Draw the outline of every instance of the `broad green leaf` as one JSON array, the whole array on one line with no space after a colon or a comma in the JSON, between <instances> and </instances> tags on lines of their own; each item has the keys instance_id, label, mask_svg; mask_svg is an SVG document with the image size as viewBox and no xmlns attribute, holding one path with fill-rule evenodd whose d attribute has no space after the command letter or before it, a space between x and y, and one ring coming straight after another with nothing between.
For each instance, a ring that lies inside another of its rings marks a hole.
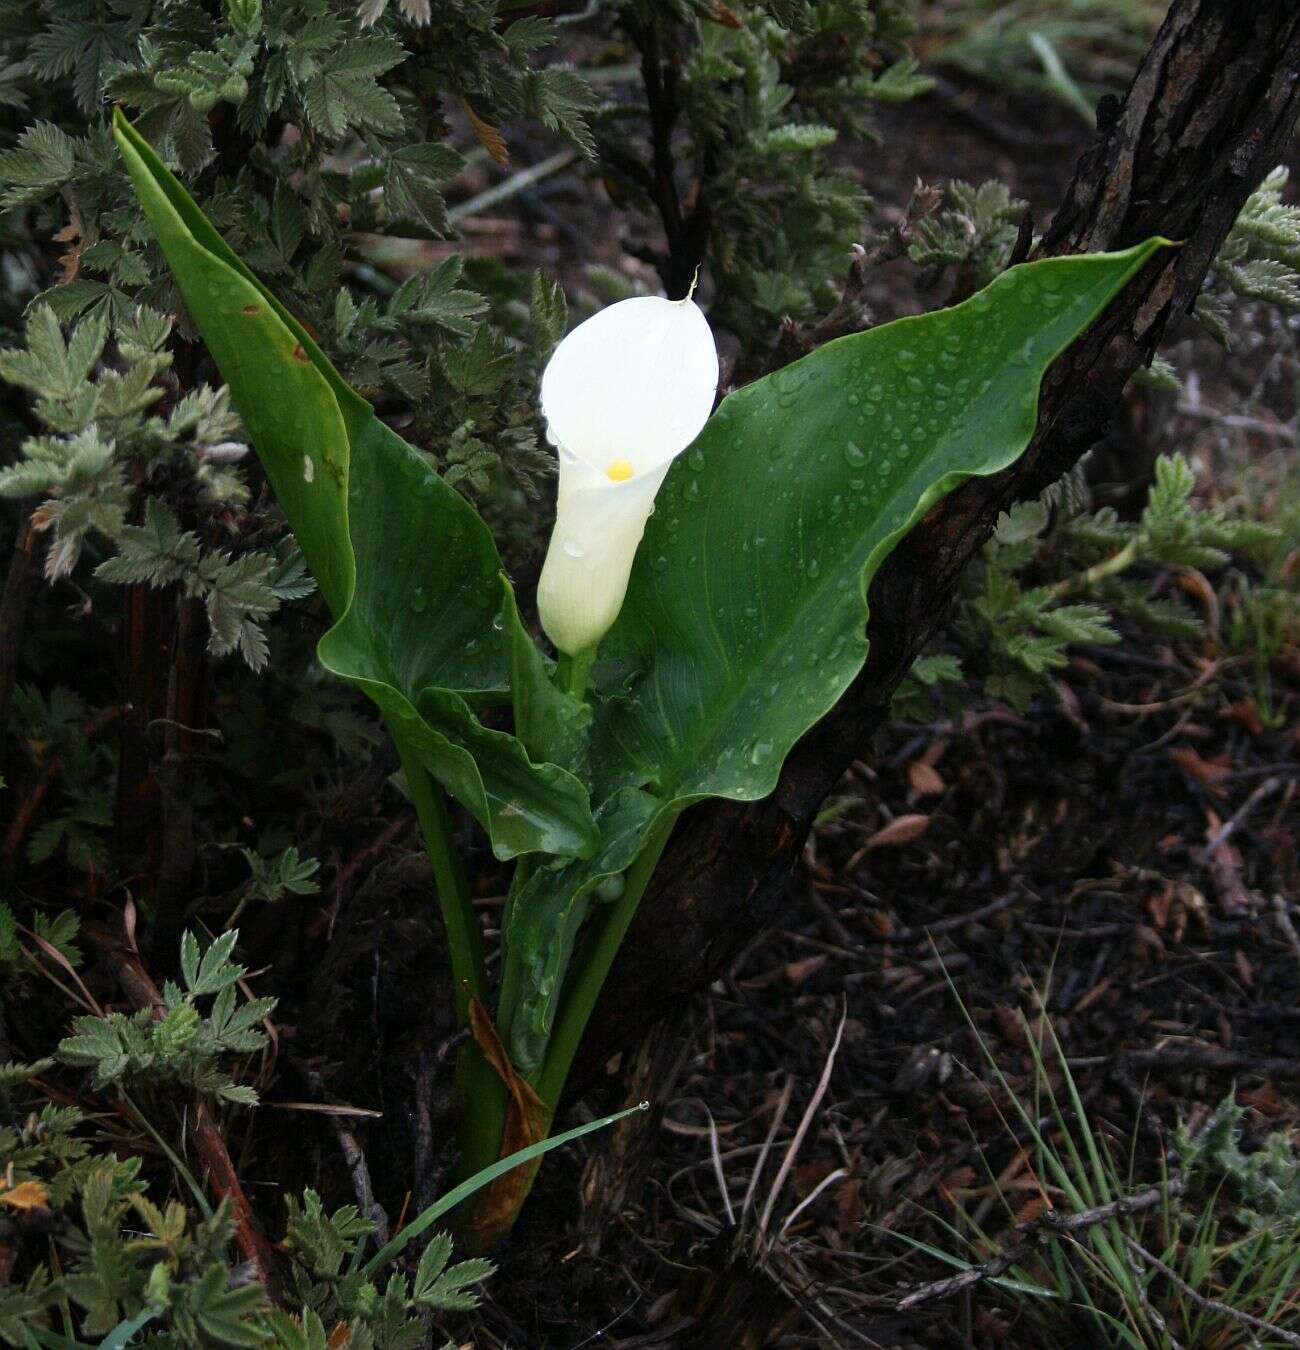
<instances>
[{"instance_id":1,"label":"broad green leaf","mask_svg":"<svg viewBox=\"0 0 1300 1350\"><path fill-rule=\"evenodd\" d=\"M728 397L668 477L636 559L624 608L601 653L619 669L634 672L625 695L609 700L598 713L592 758L610 786L643 785L678 806L710 795L749 801L769 794L791 745L832 708L866 661L867 587L888 552L936 502L966 479L1003 470L1023 452L1035 428L1039 387L1047 366L1091 324L1163 241L1153 240L1124 252L1052 259L1013 268L963 304L840 339Z\"/></svg>"},{"instance_id":2,"label":"broad green leaf","mask_svg":"<svg viewBox=\"0 0 1300 1350\"><path fill-rule=\"evenodd\" d=\"M503 576L500 622L504 624L510 644L510 683L516 733L532 756L563 765L579 776L586 778L591 706L554 684L548 665L523 627L512 588Z\"/></svg>"},{"instance_id":3,"label":"broad green leaf","mask_svg":"<svg viewBox=\"0 0 1300 1350\"><path fill-rule=\"evenodd\" d=\"M512 625L500 614L501 563L486 526L468 504L389 428L372 416L354 435L349 497L351 539L356 559L356 585L350 608L318 645L324 666L363 689L381 709L394 732L418 750L428 770L483 823L489 822L494 852L504 859L535 850L572 856L591 852L597 839L584 786L574 775L554 763L533 763L520 738L481 725L466 699L505 687L506 638L531 644L511 609Z\"/></svg>"},{"instance_id":4,"label":"broad green leaf","mask_svg":"<svg viewBox=\"0 0 1300 1350\"><path fill-rule=\"evenodd\" d=\"M531 1078L539 1068L548 1043L572 951L582 924L594 902L615 900L622 891L622 874L631 866L640 851L650 825L659 815L664 803L638 788L625 788L614 792L596 813L601 845L591 859L569 863L557 862L540 867L514 897L508 918L507 948L522 961L523 977L517 1005L500 1009L501 1020L509 1029L509 1049L517 1070Z\"/></svg>"},{"instance_id":5,"label":"broad green leaf","mask_svg":"<svg viewBox=\"0 0 1300 1350\"><path fill-rule=\"evenodd\" d=\"M335 374L308 334L253 278L154 154L117 110L114 131L134 185L188 307L229 387L235 404L325 599L336 616L346 609L353 582L352 557L348 542L346 501L349 440L339 400L360 401Z\"/></svg>"},{"instance_id":6,"label":"broad green leaf","mask_svg":"<svg viewBox=\"0 0 1300 1350\"><path fill-rule=\"evenodd\" d=\"M628 865L659 814L710 796L752 801L772 791L789 748L833 706L865 663L869 581L894 545L941 498L967 478L998 472L1022 454L1035 428L1040 381L1051 362L1092 323L1163 241L1154 240L1123 253L1054 259L1013 268L960 307L903 320L829 343L796 363L729 396L669 475L637 555L623 611L602 646L598 675L607 695L596 709L591 752L599 821L613 821L609 807L626 788L644 789L656 806L585 862L547 867L521 891L511 912L509 934L527 979L505 1031L516 1062L533 1077L553 1021L564 965L595 888Z\"/></svg>"},{"instance_id":7,"label":"broad green leaf","mask_svg":"<svg viewBox=\"0 0 1300 1350\"><path fill-rule=\"evenodd\" d=\"M303 328L239 261L152 150L118 113L113 127L131 177L191 313L231 390L232 397L337 623L319 645L323 664L370 695L425 768L482 823L499 858L534 851L583 856L595 849L597 837L584 784L558 765L533 762L518 738L482 726L470 705L499 700L507 688L511 648L520 636L491 618L498 612L502 565L490 533L478 514L342 380Z\"/></svg>"}]
</instances>

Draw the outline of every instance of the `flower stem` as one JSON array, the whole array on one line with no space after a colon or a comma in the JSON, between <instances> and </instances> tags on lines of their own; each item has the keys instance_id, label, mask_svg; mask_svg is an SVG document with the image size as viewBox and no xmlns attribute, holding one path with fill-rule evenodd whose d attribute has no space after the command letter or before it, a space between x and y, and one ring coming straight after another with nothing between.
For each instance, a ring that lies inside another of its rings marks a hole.
<instances>
[{"instance_id":1,"label":"flower stem","mask_svg":"<svg viewBox=\"0 0 1300 1350\"><path fill-rule=\"evenodd\" d=\"M458 1021L463 1025L468 1023L469 995L486 998L487 978L481 931L470 899L467 882L453 843L451 823L442 789L430 776L411 746L399 736L394 737L409 794L414 805L434 875L436 893L446 932L454 983L453 995Z\"/></svg>"},{"instance_id":2,"label":"flower stem","mask_svg":"<svg viewBox=\"0 0 1300 1350\"><path fill-rule=\"evenodd\" d=\"M468 1025L470 997L486 1000L487 977L481 930L474 912L465 875L454 846L451 823L442 788L430 776L410 744L395 734L394 740L434 873L436 894L445 929L453 977L453 999L458 1024ZM462 1173L469 1176L497 1159L506 1117L505 1087L498 1076L473 1040L466 1043L457 1059L454 1080L455 1090L465 1103L459 1129Z\"/></svg>"},{"instance_id":3,"label":"flower stem","mask_svg":"<svg viewBox=\"0 0 1300 1350\"><path fill-rule=\"evenodd\" d=\"M594 930L588 942L574 955L572 987L567 989L541 1068L534 1085L539 1097L552 1111L556 1108L587 1024L612 964L674 827L679 811L669 809L653 824L642 850L626 874L624 891L602 916L597 914Z\"/></svg>"},{"instance_id":4,"label":"flower stem","mask_svg":"<svg viewBox=\"0 0 1300 1350\"><path fill-rule=\"evenodd\" d=\"M1074 575L1057 582L1051 589L1053 597L1059 599L1086 590L1097 583L1122 572L1138 560L1139 552L1139 539L1135 536L1117 552L1109 557Z\"/></svg>"},{"instance_id":5,"label":"flower stem","mask_svg":"<svg viewBox=\"0 0 1300 1350\"><path fill-rule=\"evenodd\" d=\"M597 648L593 646L585 651L572 655L561 653L556 667L555 682L560 689L581 701L585 696L589 674L597 653Z\"/></svg>"}]
</instances>

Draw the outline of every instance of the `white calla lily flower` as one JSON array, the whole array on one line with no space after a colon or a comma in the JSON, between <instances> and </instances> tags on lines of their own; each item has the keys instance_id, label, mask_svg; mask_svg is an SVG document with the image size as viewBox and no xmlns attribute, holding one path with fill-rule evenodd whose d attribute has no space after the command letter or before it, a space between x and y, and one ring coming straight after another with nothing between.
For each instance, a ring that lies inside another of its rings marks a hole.
<instances>
[{"instance_id":1,"label":"white calla lily flower","mask_svg":"<svg viewBox=\"0 0 1300 1350\"><path fill-rule=\"evenodd\" d=\"M720 371L714 338L703 314L693 301L639 296L613 304L579 325L556 347L542 378L541 400L549 437L559 452L557 516L538 590L539 613L545 631L560 652L572 657L593 651L622 608L633 559L658 492L673 459L693 442L710 416Z\"/></svg>"}]
</instances>

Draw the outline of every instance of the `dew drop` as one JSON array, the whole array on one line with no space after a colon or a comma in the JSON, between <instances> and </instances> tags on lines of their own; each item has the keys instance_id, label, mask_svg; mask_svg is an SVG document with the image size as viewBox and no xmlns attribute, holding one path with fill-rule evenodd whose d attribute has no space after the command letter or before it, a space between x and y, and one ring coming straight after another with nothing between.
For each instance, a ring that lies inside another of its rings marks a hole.
<instances>
[{"instance_id":1,"label":"dew drop","mask_svg":"<svg viewBox=\"0 0 1300 1350\"><path fill-rule=\"evenodd\" d=\"M306 483L310 484L314 482L315 474L315 465L309 454L304 454L303 459L303 478Z\"/></svg>"},{"instance_id":2,"label":"dew drop","mask_svg":"<svg viewBox=\"0 0 1300 1350\"><path fill-rule=\"evenodd\" d=\"M867 454L854 442L849 440L844 447L844 459L849 466L855 468L864 466L867 461Z\"/></svg>"},{"instance_id":3,"label":"dew drop","mask_svg":"<svg viewBox=\"0 0 1300 1350\"><path fill-rule=\"evenodd\" d=\"M585 551L579 542L572 537L566 537L563 541L562 545L563 551L568 557L575 559L582 559L585 555Z\"/></svg>"},{"instance_id":4,"label":"dew drop","mask_svg":"<svg viewBox=\"0 0 1300 1350\"><path fill-rule=\"evenodd\" d=\"M625 879L623 873L601 879L596 888L596 896L600 901L608 903L620 899L625 889Z\"/></svg>"},{"instance_id":5,"label":"dew drop","mask_svg":"<svg viewBox=\"0 0 1300 1350\"><path fill-rule=\"evenodd\" d=\"M689 469L697 473L703 470L705 466L705 458L703 453L698 447L689 452L687 459ZM697 485L695 490L699 491Z\"/></svg>"},{"instance_id":6,"label":"dew drop","mask_svg":"<svg viewBox=\"0 0 1300 1350\"><path fill-rule=\"evenodd\" d=\"M427 603L427 598L423 587L416 587L412 592L410 598L410 608L417 613L423 612Z\"/></svg>"},{"instance_id":7,"label":"dew drop","mask_svg":"<svg viewBox=\"0 0 1300 1350\"><path fill-rule=\"evenodd\" d=\"M816 559L811 559L807 564L805 570L808 577L815 580L820 575L820 562Z\"/></svg>"}]
</instances>

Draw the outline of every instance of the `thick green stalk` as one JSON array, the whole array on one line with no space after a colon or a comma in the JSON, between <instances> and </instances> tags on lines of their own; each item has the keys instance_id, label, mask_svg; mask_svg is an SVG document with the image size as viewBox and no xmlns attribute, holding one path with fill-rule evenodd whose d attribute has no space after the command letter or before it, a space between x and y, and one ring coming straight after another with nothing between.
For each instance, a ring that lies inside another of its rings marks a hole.
<instances>
[{"instance_id":1,"label":"thick green stalk","mask_svg":"<svg viewBox=\"0 0 1300 1350\"><path fill-rule=\"evenodd\" d=\"M451 822L442 789L430 776L411 746L395 735L394 740L433 870L437 897L446 932L454 983L453 993L458 1021L463 1025L468 1024L469 994L485 999L487 990L487 976L481 931L473 909L465 876L453 842Z\"/></svg>"},{"instance_id":2,"label":"thick green stalk","mask_svg":"<svg viewBox=\"0 0 1300 1350\"><path fill-rule=\"evenodd\" d=\"M612 964L680 813L669 810L655 823L641 853L626 873L623 893L604 913L593 916L596 925L589 941L578 949L571 964L572 975L540 1071L534 1083L538 1096L552 1111L556 1108L582 1037Z\"/></svg>"},{"instance_id":3,"label":"thick green stalk","mask_svg":"<svg viewBox=\"0 0 1300 1350\"><path fill-rule=\"evenodd\" d=\"M555 674L555 683L562 690L580 700L585 697L589 673L597 655L597 647L593 646L586 651L573 655L561 654L557 663Z\"/></svg>"},{"instance_id":4,"label":"thick green stalk","mask_svg":"<svg viewBox=\"0 0 1300 1350\"><path fill-rule=\"evenodd\" d=\"M510 916L515 897L525 886L534 869L535 860L528 855L518 860L503 912L501 928L502 940L501 984L497 1004L497 1025L505 1033L512 1023L522 986L522 965L518 953L513 950L509 940ZM589 673L598 651L594 646L586 651L575 656L560 653L554 673L554 682L559 689L580 700L585 696ZM516 718L521 715L516 705Z\"/></svg>"},{"instance_id":5,"label":"thick green stalk","mask_svg":"<svg viewBox=\"0 0 1300 1350\"><path fill-rule=\"evenodd\" d=\"M510 915L516 896L527 882L533 870L531 857L525 856L518 860L504 908L501 929L502 956L501 981L497 999L497 1024L504 1035L511 1024L522 987L523 966L520 958L510 942L509 931Z\"/></svg>"},{"instance_id":6,"label":"thick green stalk","mask_svg":"<svg viewBox=\"0 0 1300 1350\"><path fill-rule=\"evenodd\" d=\"M484 1003L487 995L487 976L482 936L461 863L454 846L451 823L442 788L430 776L412 748L395 734L394 739L434 873L436 894L445 926L453 978L453 997L458 1023L468 1026L471 995ZM457 1057L454 1085L464 1104L459 1133L462 1173L469 1176L497 1160L506 1116L506 1097L503 1083L471 1039Z\"/></svg>"}]
</instances>

